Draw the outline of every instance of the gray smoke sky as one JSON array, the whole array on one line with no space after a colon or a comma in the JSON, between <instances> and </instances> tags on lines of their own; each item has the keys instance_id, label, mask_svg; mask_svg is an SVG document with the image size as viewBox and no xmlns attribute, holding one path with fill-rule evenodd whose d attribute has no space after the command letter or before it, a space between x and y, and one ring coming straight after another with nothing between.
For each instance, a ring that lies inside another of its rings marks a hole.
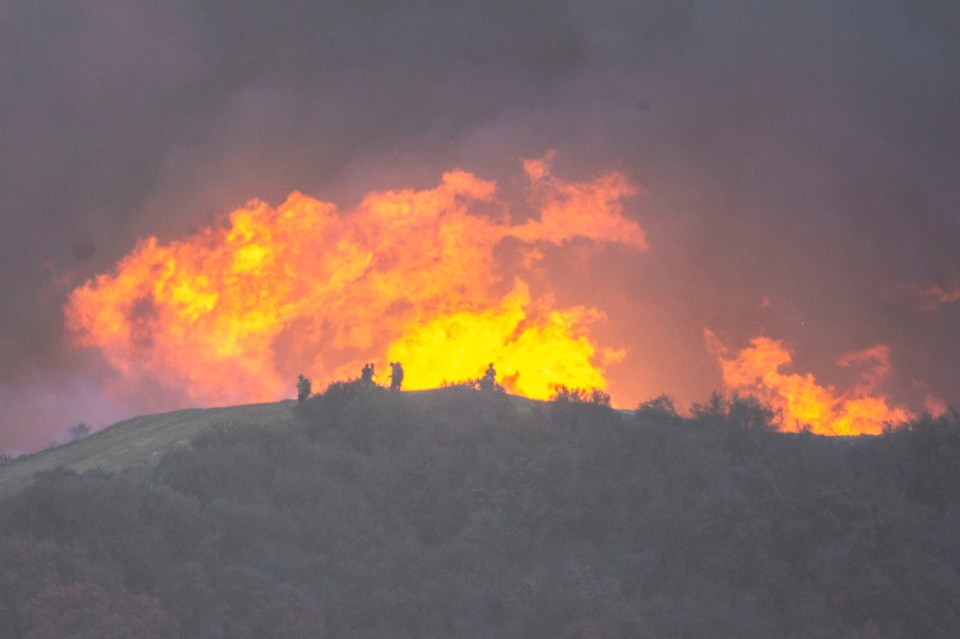
<instances>
[{"instance_id":1,"label":"gray smoke sky","mask_svg":"<svg viewBox=\"0 0 960 639\"><path fill-rule=\"evenodd\" d=\"M71 288L110 268L142 238L153 233L165 241L195 230L254 196L277 204L293 188L349 207L368 189L432 186L443 171L457 166L508 185L519 177L519 160L557 149L556 174L581 179L618 168L645 190L626 207L647 231L652 249L636 255L611 249L585 268L570 269L559 302L596 304L611 317L598 331L608 345L627 347L628 359L614 370L613 396L672 394L684 405L719 387L719 370L701 340L704 325L738 348L758 333L786 339L795 348L797 370L840 383L834 363L840 354L880 343L890 344L894 372L885 390L917 409L926 393L960 405L960 303L954 295L960 271L960 10L948 0L846 2L498 2L466 4L430 2L234 2L95 0L80 2L0 1L0 449L40 447L79 421L102 423L151 408L151 404L111 406L99 393L111 375L94 355L69 348L61 308ZM923 294L932 285L945 294Z\"/></svg>"}]
</instances>

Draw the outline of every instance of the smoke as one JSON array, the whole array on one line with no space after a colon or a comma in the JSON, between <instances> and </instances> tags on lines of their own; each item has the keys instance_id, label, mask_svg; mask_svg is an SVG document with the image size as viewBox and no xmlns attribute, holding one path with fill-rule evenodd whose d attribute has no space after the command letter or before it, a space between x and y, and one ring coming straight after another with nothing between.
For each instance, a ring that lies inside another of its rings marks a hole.
<instances>
[{"instance_id":1,"label":"smoke","mask_svg":"<svg viewBox=\"0 0 960 639\"><path fill-rule=\"evenodd\" d=\"M430 187L443 172L457 167L496 181L510 194L518 161L557 148L556 174L583 181L616 169L645 190L627 205L626 216L642 220L651 250L641 254L611 248L578 266L557 264L559 305L601 307L610 319L598 329L604 342L624 346L628 355L611 369L611 395L624 405L666 392L688 404L722 384L719 366L703 345L702 326L711 326L726 344L744 344L759 333L791 341L796 367L831 385L839 355L886 343L891 369L884 388L918 410L928 396L957 405L955 381L960 375L960 309L952 288L958 268L960 141L960 12L942 0L801 4L785 2L519 2L461 6L439 3L202 3L194 1L49 3L9 0L0 6L0 220L0 399L0 448L41 446L72 422L107 423L118 411L97 409L94 398L109 370L91 354L69 348L62 313L69 291L113 266L147 235L166 243L194 232L254 197L277 205L294 189L351 209L370 190ZM118 408L134 414L148 402Z\"/></svg>"}]
</instances>

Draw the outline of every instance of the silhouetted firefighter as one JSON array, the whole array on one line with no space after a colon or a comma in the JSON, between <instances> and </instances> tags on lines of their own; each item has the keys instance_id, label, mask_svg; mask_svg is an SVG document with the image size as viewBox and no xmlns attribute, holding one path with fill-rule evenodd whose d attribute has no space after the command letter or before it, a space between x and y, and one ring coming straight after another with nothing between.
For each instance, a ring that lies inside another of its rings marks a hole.
<instances>
[{"instance_id":1,"label":"silhouetted firefighter","mask_svg":"<svg viewBox=\"0 0 960 639\"><path fill-rule=\"evenodd\" d=\"M404 375L403 367L400 362L390 362L391 370L391 380L390 389L392 390L399 391L401 387Z\"/></svg>"},{"instance_id":2,"label":"silhouetted firefighter","mask_svg":"<svg viewBox=\"0 0 960 639\"><path fill-rule=\"evenodd\" d=\"M311 392L311 384L310 380L300 373L297 381L298 401L303 401L308 398Z\"/></svg>"},{"instance_id":3,"label":"silhouetted firefighter","mask_svg":"<svg viewBox=\"0 0 960 639\"><path fill-rule=\"evenodd\" d=\"M479 381L479 387L481 391L492 391L496 389L496 372L492 363L490 363L483 376Z\"/></svg>"},{"instance_id":4,"label":"silhouetted firefighter","mask_svg":"<svg viewBox=\"0 0 960 639\"><path fill-rule=\"evenodd\" d=\"M373 363L368 363L363 366L361 378L362 382L370 384L373 384L374 371L375 369Z\"/></svg>"}]
</instances>

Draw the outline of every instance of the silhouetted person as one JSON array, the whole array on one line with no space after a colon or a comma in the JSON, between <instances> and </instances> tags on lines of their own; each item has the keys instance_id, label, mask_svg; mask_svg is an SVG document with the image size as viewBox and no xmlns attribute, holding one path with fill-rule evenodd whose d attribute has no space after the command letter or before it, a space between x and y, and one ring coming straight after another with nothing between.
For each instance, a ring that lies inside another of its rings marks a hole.
<instances>
[{"instance_id":1,"label":"silhouetted person","mask_svg":"<svg viewBox=\"0 0 960 639\"><path fill-rule=\"evenodd\" d=\"M300 373L297 381L298 401L303 401L308 398L311 392L311 384L310 380Z\"/></svg>"},{"instance_id":2,"label":"silhouetted person","mask_svg":"<svg viewBox=\"0 0 960 639\"><path fill-rule=\"evenodd\" d=\"M401 387L404 375L403 367L400 362L390 362L391 370L391 382L390 389L393 390L399 391Z\"/></svg>"},{"instance_id":3,"label":"silhouetted person","mask_svg":"<svg viewBox=\"0 0 960 639\"><path fill-rule=\"evenodd\" d=\"M373 384L374 370L374 363L369 363L364 365L362 372L361 381L366 383Z\"/></svg>"},{"instance_id":4,"label":"silhouetted person","mask_svg":"<svg viewBox=\"0 0 960 639\"><path fill-rule=\"evenodd\" d=\"M479 383L480 390L485 391L493 391L496 387L496 372L492 363L490 363Z\"/></svg>"}]
</instances>

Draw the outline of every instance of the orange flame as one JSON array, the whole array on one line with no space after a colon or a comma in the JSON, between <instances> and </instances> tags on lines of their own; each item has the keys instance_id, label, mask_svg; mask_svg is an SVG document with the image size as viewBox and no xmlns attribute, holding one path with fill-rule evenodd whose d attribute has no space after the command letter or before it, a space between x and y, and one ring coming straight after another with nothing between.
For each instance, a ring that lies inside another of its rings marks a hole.
<instances>
[{"instance_id":1,"label":"orange flame","mask_svg":"<svg viewBox=\"0 0 960 639\"><path fill-rule=\"evenodd\" d=\"M922 288L920 295L922 300L921 305L922 309L928 311L934 310L942 305L949 304L960 300L960 282L955 278L944 286L937 284L932 284Z\"/></svg>"},{"instance_id":2,"label":"orange flame","mask_svg":"<svg viewBox=\"0 0 960 639\"><path fill-rule=\"evenodd\" d=\"M270 401L290 394L297 372L308 372L318 384L355 376L363 362L376 361L382 371L388 359L405 363L405 388L417 389L478 376L490 361L495 362L509 390L537 398L547 398L553 385L605 388L604 367L623 354L596 346L587 335L590 324L603 316L597 308L556 309L550 296L533 297L523 277L501 277L494 249L510 237L524 249L522 264L528 268L539 264L545 244L562 245L574 237L624 244L643 251L647 246L643 230L623 215L620 201L636 189L616 172L586 183L565 182L550 175L550 154L524 164L540 215L523 223L512 223L494 184L463 171L448 171L435 189L370 192L354 211L340 212L335 205L294 192L276 209L256 200L195 235L165 244L150 236L119 263L115 274L99 276L73 291L66 307L67 322L79 345L97 348L122 376L127 391L158 383L191 402L204 404Z\"/></svg>"},{"instance_id":3,"label":"orange flame","mask_svg":"<svg viewBox=\"0 0 960 639\"><path fill-rule=\"evenodd\" d=\"M831 386L819 385L812 374L783 373L781 369L792 364L792 354L782 341L765 337L752 338L748 347L729 358L727 348L711 330L703 329L709 349L721 365L724 384L730 390L750 394L767 404L777 413L781 430L798 431L807 426L813 433L831 435L880 434L886 424L900 424L915 417L905 408L891 405L888 399L877 393L876 389L890 371L889 347L882 345L843 355L836 363L843 368L861 364L867 367L859 382L848 391L842 392Z\"/></svg>"}]
</instances>

